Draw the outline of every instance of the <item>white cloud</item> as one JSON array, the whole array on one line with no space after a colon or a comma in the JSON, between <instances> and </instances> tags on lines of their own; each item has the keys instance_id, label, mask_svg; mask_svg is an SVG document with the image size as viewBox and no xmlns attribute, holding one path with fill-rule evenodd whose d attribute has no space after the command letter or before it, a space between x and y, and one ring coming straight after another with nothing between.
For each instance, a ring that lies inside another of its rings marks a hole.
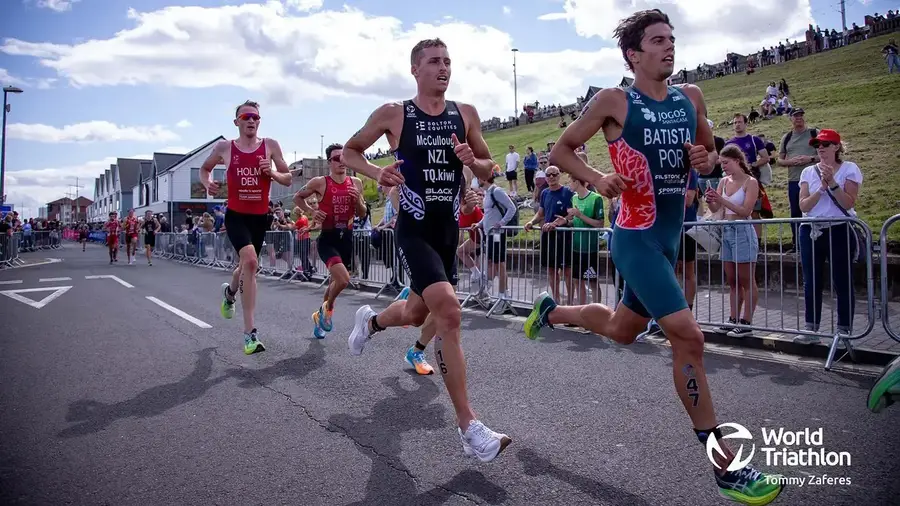
<instances>
[{"instance_id":1,"label":"white cloud","mask_svg":"<svg viewBox=\"0 0 900 506\"><path fill-rule=\"evenodd\" d=\"M311 11L320 9L323 5L323 0L285 0L284 3L287 7L295 9L295 10L304 12L307 11Z\"/></svg>"},{"instance_id":2,"label":"white cloud","mask_svg":"<svg viewBox=\"0 0 900 506\"><path fill-rule=\"evenodd\" d=\"M8 138L48 143L135 141L140 142L168 142L181 139L178 135L159 125L149 126L120 126L107 121L91 121L64 126L60 128L42 124L27 124L17 123L8 125Z\"/></svg>"},{"instance_id":3,"label":"white cloud","mask_svg":"<svg viewBox=\"0 0 900 506\"><path fill-rule=\"evenodd\" d=\"M190 148L182 146L167 146L160 149L154 150L154 152L172 154L185 154L191 151L197 147Z\"/></svg>"},{"instance_id":4,"label":"white cloud","mask_svg":"<svg viewBox=\"0 0 900 506\"><path fill-rule=\"evenodd\" d=\"M502 6L502 11L504 15L510 15L511 13L511 8L508 6L504 6L506 5Z\"/></svg>"},{"instance_id":5,"label":"white cloud","mask_svg":"<svg viewBox=\"0 0 900 506\"><path fill-rule=\"evenodd\" d=\"M10 85L25 88L49 89L57 79L53 78L19 78L10 74L6 69L0 67L0 85Z\"/></svg>"},{"instance_id":6,"label":"white cloud","mask_svg":"<svg viewBox=\"0 0 900 506\"><path fill-rule=\"evenodd\" d=\"M58 12L63 12L68 11L72 9L72 5L80 1L81 0L37 0L35 3L38 8L44 8Z\"/></svg>"},{"instance_id":7,"label":"white cloud","mask_svg":"<svg viewBox=\"0 0 900 506\"><path fill-rule=\"evenodd\" d=\"M668 0L663 6L659 0L564 0L563 11L542 15L537 19L545 21L564 20L573 25L578 35L589 38L596 37L606 41L613 41L613 33L620 20L639 10L661 8L670 18L676 38L676 64L678 68L695 67L701 63L715 63L723 60L727 51L745 54L756 52L764 45L770 46L788 37L793 38L803 34L809 23L814 23L811 9L810 0L757 0L749 3L743 0L719 0L713 9L703 0ZM735 30L734 25L739 22L742 30Z\"/></svg>"},{"instance_id":8,"label":"white cloud","mask_svg":"<svg viewBox=\"0 0 900 506\"><path fill-rule=\"evenodd\" d=\"M352 95L390 99L408 98L416 92L409 68L409 50L419 39L439 37L447 41L454 66L449 98L475 103L484 118L509 115L513 91L510 50L514 45L511 35L490 26L490 20L475 25L452 19L431 23L405 23L396 17L370 15L349 6L337 11L323 10L295 15L288 11L296 7L313 8L318 1L296 1L263 3L211 8L171 6L152 12L127 11L134 26L119 31L107 39L88 40L69 45L6 39L0 49L7 54L32 56L75 86L158 85L188 88L232 86L237 83L269 103L295 103L301 100L331 100ZM678 68L724 59L725 50L747 52L802 31L810 20L809 0L761 0L748 4L742 0L722 0L713 10L698 0L670 0L666 5L679 38ZM568 103L584 93L586 85L609 85L620 81L624 66L620 52L609 41L596 51L519 52L517 59L519 101L539 100L544 103ZM580 36L609 40L617 20L638 9L657 6L657 0L564 0L561 12L545 14L542 20L567 20ZM742 30L733 30L734 24L722 20L740 17Z\"/></svg>"},{"instance_id":9,"label":"white cloud","mask_svg":"<svg viewBox=\"0 0 900 506\"><path fill-rule=\"evenodd\" d=\"M183 119L174 125L178 128L188 128L192 126L192 124L188 119Z\"/></svg>"},{"instance_id":10,"label":"white cloud","mask_svg":"<svg viewBox=\"0 0 900 506\"><path fill-rule=\"evenodd\" d=\"M70 185L77 184L82 187L78 194L93 199L93 189L94 179L112 164L116 163L116 158L109 157L101 160L90 161L83 164L52 168L19 170L6 172L6 189L8 197L7 202L15 205L16 209L23 215L27 217L37 217L37 208L51 201L64 197L66 193L73 190Z\"/></svg>"}]
</instances>

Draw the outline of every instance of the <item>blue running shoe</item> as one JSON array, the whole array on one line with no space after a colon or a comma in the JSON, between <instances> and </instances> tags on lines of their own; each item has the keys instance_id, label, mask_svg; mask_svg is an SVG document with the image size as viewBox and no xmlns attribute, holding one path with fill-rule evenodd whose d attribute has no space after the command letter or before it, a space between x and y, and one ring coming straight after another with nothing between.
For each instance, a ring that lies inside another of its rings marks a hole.
<instances>
[{"instance_id":1,"label":"blue running shoe","mask_svg":"<svg viewBox=\"0 0 900 506\"><path fill-rule=\"evenodd\" d=\"M315 338L319 339L323 339L326 337L326 333L320 326L316 325L315 324L313 334Z\"/></svg>"},{"instance_id":2,"label":"blue running shoe","mask_svg":"<svg viewBox=\"0 0 900 506\"><path fill-rule=\"evenodd\" d=\"M720 495L734 502L751 506L761 506L769 504L776 499L783 489L783 477L778 475L766 475L748 465L740 470L727 472L721 476L714 473Z\"/></svg>"},{"instance_id":3,"label":"blue running shoe","mask_svg":"<svg viewBox=\"0 0 900 506\"><path fill-rule=\"evenodd\" d=\"M402 289L395 299L395 301L403 300L407 300L410 292L410 288L407 286Z\"/></svg>"}]
</instances>

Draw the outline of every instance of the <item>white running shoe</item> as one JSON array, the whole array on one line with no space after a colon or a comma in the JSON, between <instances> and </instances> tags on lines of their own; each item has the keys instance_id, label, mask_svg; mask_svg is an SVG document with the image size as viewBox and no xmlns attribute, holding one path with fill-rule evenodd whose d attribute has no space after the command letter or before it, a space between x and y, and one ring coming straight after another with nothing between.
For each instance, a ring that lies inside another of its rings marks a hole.
<instances>
[{"instance_id":1,"label":"white running shoe","mask_svg":"<svg viewBox=\"0 0 900 506\"><path fill-rule=\"evenodd\" d=\"M376 313L368 304L358 309L355 316L355 324L348 339L348 347L352 355L361 355L367 341L370 337L369 326L369 322Z\"/></svg>"},{"instance_id":2,"label":"white running shoe","mask_svg":"<svg viewBox=\"0 0 900 506\"><path fill-rule=\"evenodd\" d=\"M458 433L463 446L463 450L467 456L475 456L482 462L490 462L500 454L512 441L508 435L494 432L477 419L470 422L465 434L461 429L457 428Z\"/></svg>"}]
</instances>

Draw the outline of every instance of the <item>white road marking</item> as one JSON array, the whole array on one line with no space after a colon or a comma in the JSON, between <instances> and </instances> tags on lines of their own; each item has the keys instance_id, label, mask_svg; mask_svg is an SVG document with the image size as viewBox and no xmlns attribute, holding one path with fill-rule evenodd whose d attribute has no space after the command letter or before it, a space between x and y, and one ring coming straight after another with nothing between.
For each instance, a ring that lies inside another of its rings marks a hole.
<instances>
[{"instance_id":1,"label":"white road marking","mask_svg":"<svg viewBox=\"0 0 900 506\"><path fill-rule=\"evenodd\" d=\"M134 288L134 286L117 277L113 275L93 275L91 276L85 276L85 279L111 279L128 288Z\"/></svg>"},{"instance_id":2,"label":"white road marking","mask_svg":"<svg viewBox=\"0 0 900 506\"><path fill-rule=\"evenodd\" d=\"M1 294L23 303L36 309L41 309L54 300L72 288L72 286L62 286L58 287L36 288L0 291ZM38 301L25 297L19 294L26 293L45 292L52 291L54 292Z\"/></svg>"},{"instance_id":3,"label":"white road marking","mask_svg":"<svg viewBox=\"0 0 900 506\"><path fill-rule=\"evenodd\" d=\"M71 281L72 277L57 277L55 278L41 278L40 277L39 282L50 282L67 281Z\"/></svg>"},{"instance_id":4,"label":"white road marking","mask_svg":"<svg viewBox=\"0 0 900 506\"><path fill-rule=\"evenodd\" d=\"M5 281L0 281L0 285L5 285L20 284L24 282L21 280L9 280Z\"/></svg>"},{"instance_id":5,"label":"white road marking","mask_svg":"<svg viewBox=\"0 0 900 506\"><path fill-rule=\"evenodd\" d=\"M17 269L50 264L62 262L62 259L48 258L44 261L22 265L17 265L5 268L5 270Z\"/></svg>"},{"instance_id":6,"label":"white road marking","mask_svg":"<svg viewBox=\"0 0 900 506\"><path fill-rule=\"evenodd\" d=\"M212 328L210 325L188 314L183 311L172 306L152 296L145 297L152 302L186 320L196 325L201 328Z\"/></svg>"}]
</instances>

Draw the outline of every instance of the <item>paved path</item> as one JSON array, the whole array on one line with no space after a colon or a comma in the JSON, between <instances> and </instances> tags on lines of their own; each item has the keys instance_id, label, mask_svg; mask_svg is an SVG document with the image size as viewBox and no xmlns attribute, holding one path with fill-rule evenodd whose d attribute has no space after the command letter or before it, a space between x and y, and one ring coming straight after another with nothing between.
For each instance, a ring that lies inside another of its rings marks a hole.
<instances>
[{"instance_id":1,"label":"paved path","mask_svg":"<svg viewBox=\"0 0 900 506\"><path fill-rule=\"evenodd\" d=\"M0 294L0 318L4 323L0 433L0 501L4 504L198 504L409 505L468 504L539 505L722 505L713 485L710 466L672 389L670 349L652 344L615 347L603 339L567 331L551 332L543 343L522 339L520 322L464 314L464 334L473 404L490 426L509 433L515 441L499 459L488 465L464 458L455 435L453 413L439 377L418 377L403 367L402 354L418 335L415 329L393 330L372 340L361 358L348 355L346 343L353 310L362 303L385 306L367 293L339 298L334 330L324 341L311 340L309 315L320 301L320 292L309 286L261 280L258 326L269 352L248 357L241 353L239 320L225 321L218 314L218 290L225 273L158 260L154 266L109 265L100 247L84 253L70 245L53 254L63 262L0 272L1 291L46 288L50 290L15 294L36 301L62 291L39 309ZM806 505L896 505L900 470L900 408L874 415L865 410L865 396L872 377L821 371L821 365L788 364L712 353L705 359L721 419L745 424L756 436L755 464L764 466L759 428L823 428L825 449L852 453L851 468L769 466L794 478L812 474L851 478L851 484L791 487L777 504ZM198 321L190 321L147 298L152 297Z\"/></svg>"}]
</instances>

